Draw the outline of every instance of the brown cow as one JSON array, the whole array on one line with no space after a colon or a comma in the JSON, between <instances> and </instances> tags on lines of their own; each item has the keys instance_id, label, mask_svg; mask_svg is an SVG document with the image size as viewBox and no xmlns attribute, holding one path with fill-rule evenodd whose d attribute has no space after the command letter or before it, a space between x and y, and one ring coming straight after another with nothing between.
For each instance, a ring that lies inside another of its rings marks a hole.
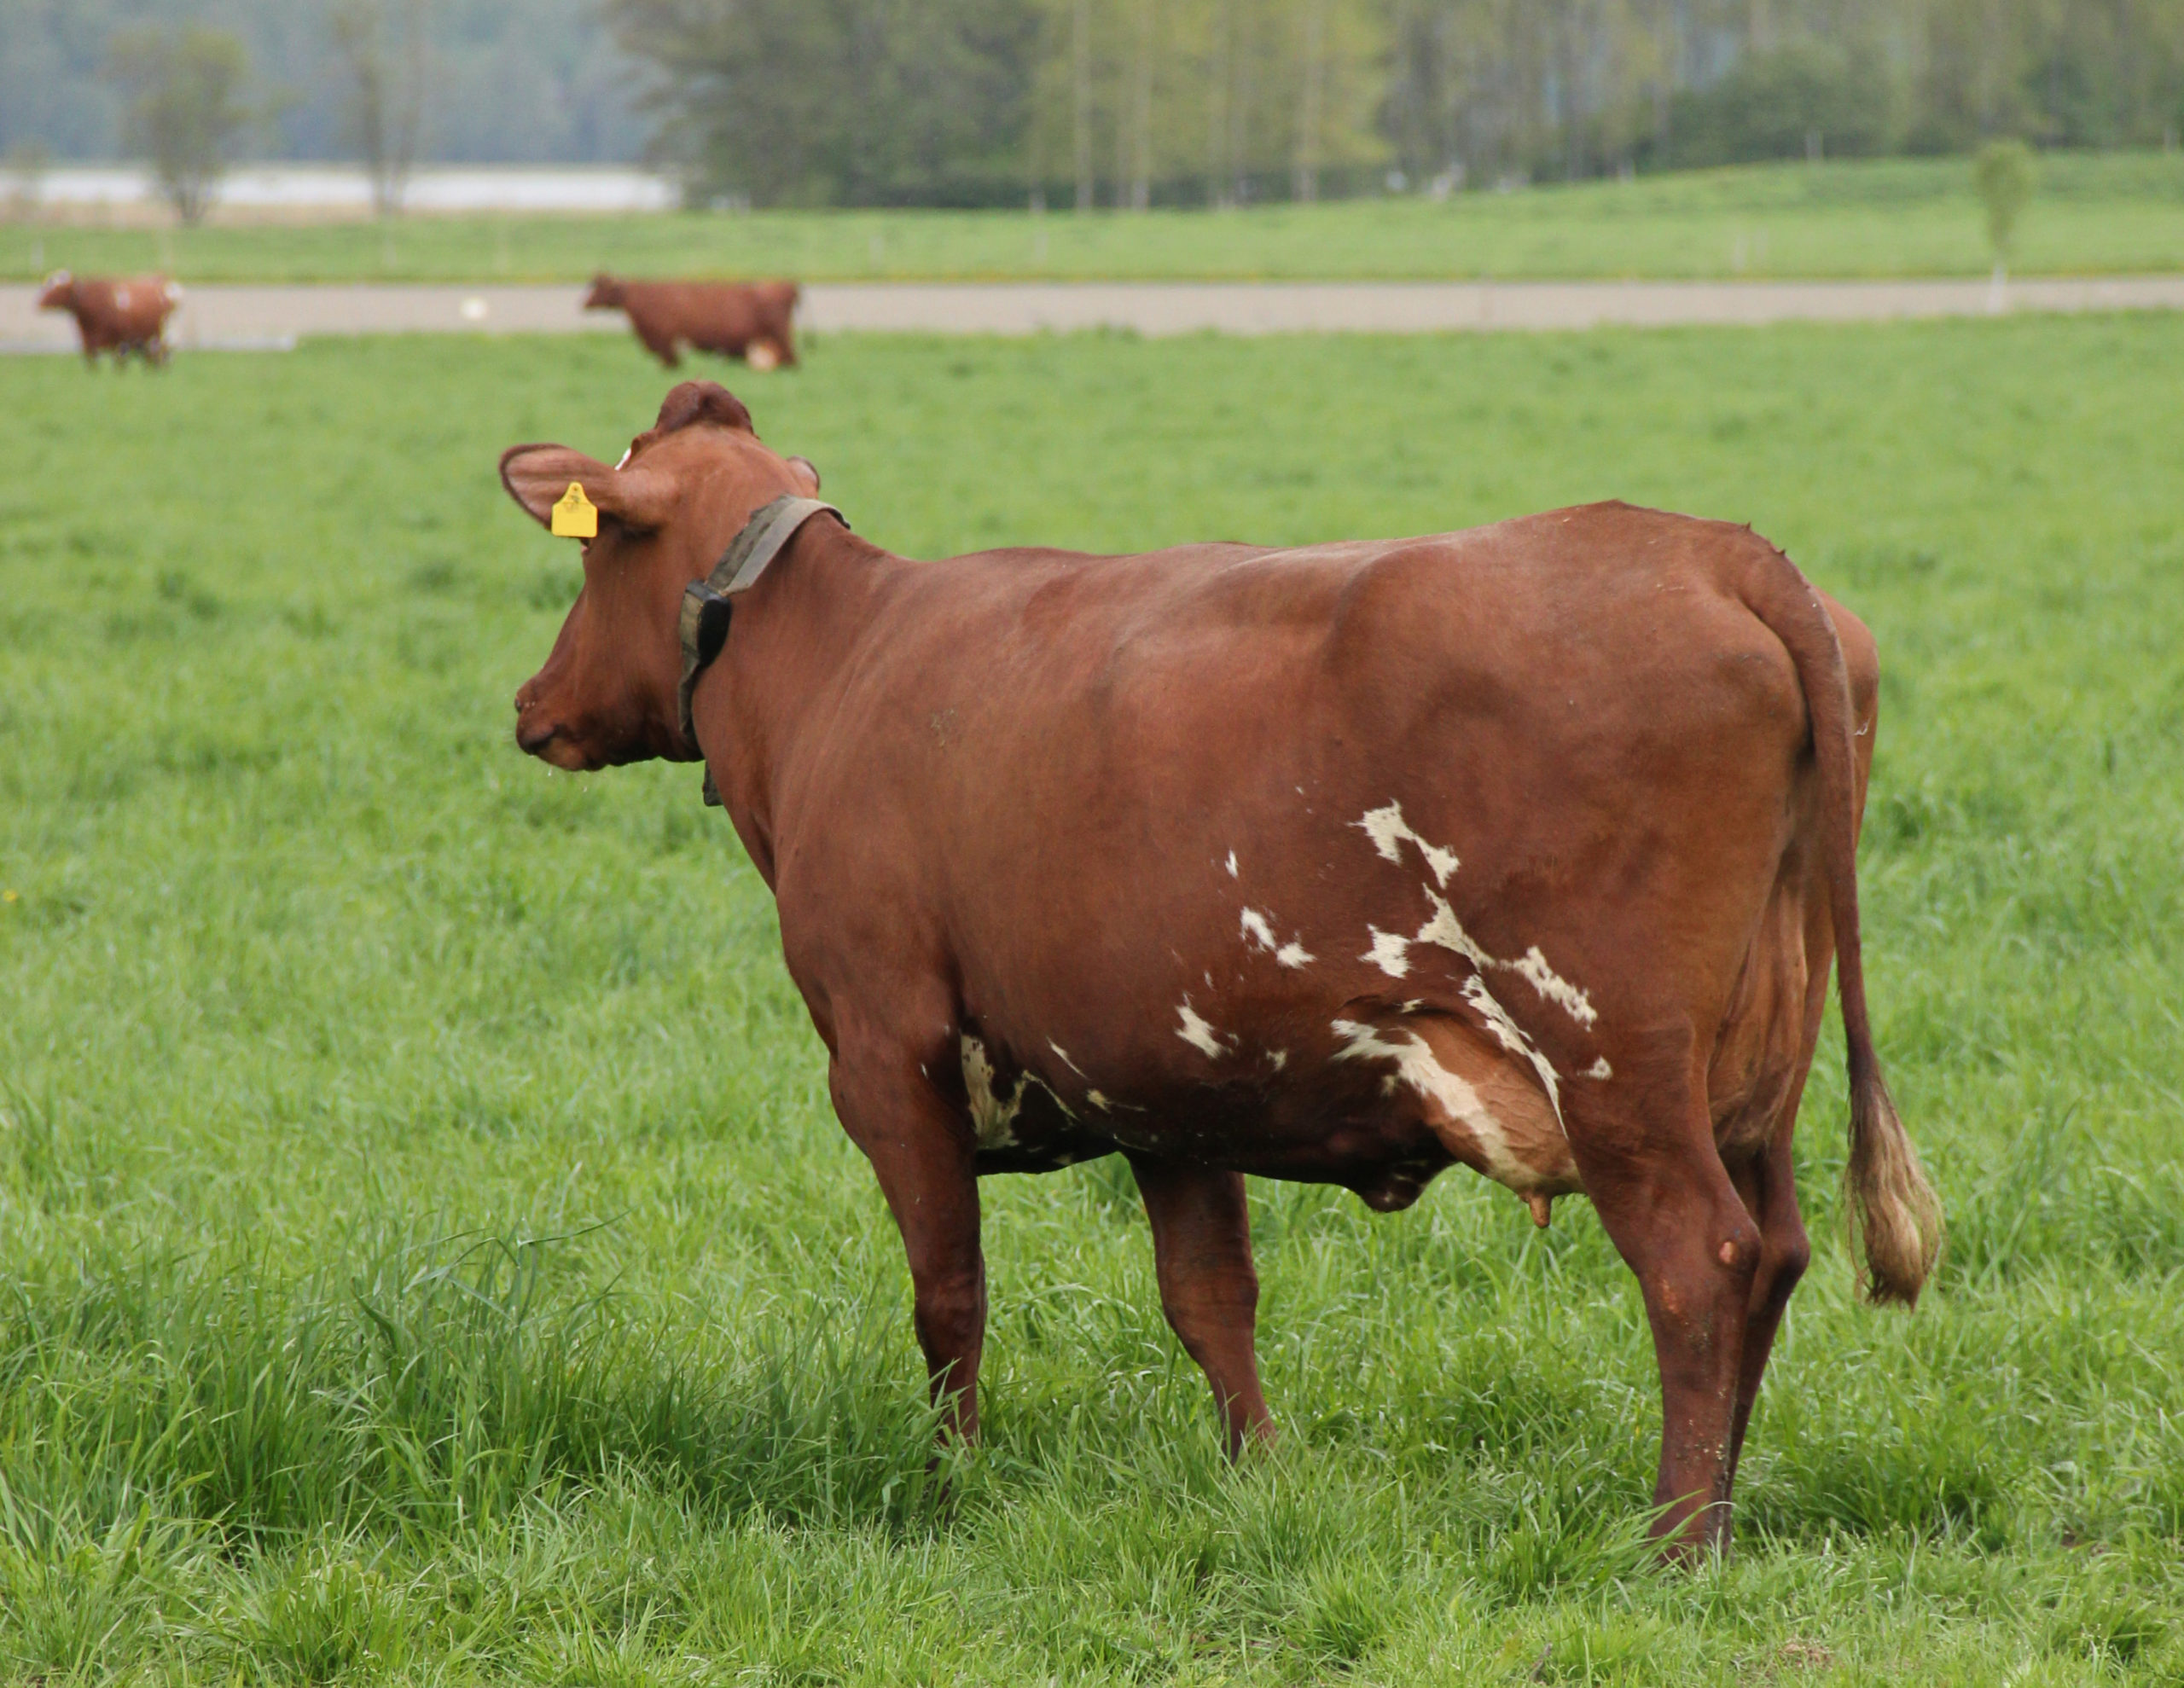
<instances>
[{"instance_id":1,"label":"brown cow","mask_svg":"<svg viewBox=\"0 0 2184 1688\"><path fill-rule=\"evenodd\" d=\"M502 458L503 484L540 520L576 481L601 514L580 592L544 667L516 693L520 746L564 769L700 757L750 856L776 895L785 959L828 1051L835 1111L873 1166L905 1241L934 1395L972 1436L986 1308L977 1179L1124 1152L1147 1206L1165 1313L1214 1388L1231 1448L1270 1428L1252 1351L1257 1294L1241 1174L1342 1184L1381 1210L1406 1207L1443 1167L1460 1161L1517 1192L1544 1224L1555 1195L1584 1192L1643 1289L1664 1392L1658 1526L1675 1552L1724 1540L1740 1445L1783 1307L1809 1256L1793 1181L1791 1134L1820 1027L1830 961L1838 957L1852 1104L1848 1185L1875 1301L1914 1302L1939 1244L1939 1210L1881 1082L1860 972L1855 847L1875 716L1877 666L1868 631L1750 530L1609 502L1431 537L1273 549L1224 542L1109 558L1031 548L910 562L854 535L816 502L816 473L761 445L740 402L712 384L683 384L615 469L561 445L519 445ZM723 606L704 580L732 538L781 537L779 554ZM698 655L683 714L684 624Z\"/></svg>"},{"instance_id":2,"label":"brown cow","mask_svg":"<svg viewBox=\"0 0 2184 1688\"><path fill-rule=\"evenodd\" d=\"M165 277L158 275L132 277L74 277L65 269L48 276L38 299L38 309L69 310L78 322L85 362L95 368L99 352L110 352L117 366L132 351L149 364L164 365L168 356L164 324L180 302L183 289Z\"/></svg>"},{"instance_id":3,"label":"brown cow","mask_svg":"<svg viewBox=\"0 0 2184 1688\"><path fill-rule=\"evenodd\" d=\"M584 302L584 310L618 309L626 311L638 339L668 368L679 367L679 344L746 361L759 371L796 363L792 322L800 288L793 282L649 281L619 280L603 273L596 276Z\"/></svg>"}]
</instances>

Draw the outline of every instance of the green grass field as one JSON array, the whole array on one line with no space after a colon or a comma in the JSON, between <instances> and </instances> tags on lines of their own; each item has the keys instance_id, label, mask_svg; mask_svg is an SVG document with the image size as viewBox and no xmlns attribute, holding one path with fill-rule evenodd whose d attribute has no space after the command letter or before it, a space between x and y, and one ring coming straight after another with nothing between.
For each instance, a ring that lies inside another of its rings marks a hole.
<instances>
[{"instance_id":1,"label":"green grass field","mask_svg":"<svg viewBox=\"0 0 2184 1688\"><path fill-rule=\"evenodd\" d=\"M192 281L581 280L603 267L630 274L784 275L811 279L1311 279L1850 277L1984 275L1992 262L1966 159L1759 166L1462 196L1438 205L1414 197L1263 207L1239 212L1102 213L794 212L613 217L415 218L386 229L363 223L127 230L28 225L0 228L0 275L25 281L61 264L86 272L162 269ZM2041 162L2040 190L2021 225L2016 264L2023 273L2152 273L2184 269L2184 154L2053 155Z\"/></svg>"},{"instance_id":2,"label":"green grass field","mask_svg":"<svg viewBox=\"0 0 2184 1688\"><path fill-rule=\"evenodd\" d=\"M901 1251L871 1178L828 1111L821 1052L779 962L770 901L689 768L555 776L513 749L510 702L573 595L574 558L505 502L492 472L503 444L559 438L611 459L658 404L662 379L622 341L371 340L180 360L163 376L89 376L70 359L11 364L0 493L0 1680L271 1683L2184 1682L2184 322L2169 316L1482 339L817 339L802 371L735 377L770 441L814 457L862 533L917 555L1019 538L1118 548L1206 535L1281 541L1434 530L1607 494L1756 522L1876 626L1887 676L1864 864L1867 948L1883 1057L1952 1215L1945 1267L1914 1317L1858 1306L1834 1217L1844 1134L1839 1039L1825 1042L1799 1142L1817 1263L1793 1305L1745 1459L1735 1557L1688 1575L1655 1570L1638 1547L1659 1412L1639 1297L1582 1201L1536 1234L1517 1204L1459 1170L1397 1217L1319 1188L1254 1184L1266 1378L1287 1439L1273 1457L1226 1469L1203 1383L1160 1320L1144 1222L1116 1162L989 1184L988 1437L937 1505Z\"/></svg>"}]
</instances>

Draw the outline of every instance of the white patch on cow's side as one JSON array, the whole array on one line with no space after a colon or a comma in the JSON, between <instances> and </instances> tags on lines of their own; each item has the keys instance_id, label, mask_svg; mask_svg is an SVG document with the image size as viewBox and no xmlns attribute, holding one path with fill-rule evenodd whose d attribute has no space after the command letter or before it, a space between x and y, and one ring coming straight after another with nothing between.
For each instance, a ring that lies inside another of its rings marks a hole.
<instances>
[{"instance_id":1,"label":"white patch on cow's side","mask_svg":"<svg viewBox=\"0 0 2184 1688\"><path fill-rule=\"evenodd\" d=\"M1356 824L1368 832L1380 854L1391 862L1401 863L1399 840L1411 832L1403 819L1399 802L1382 809L1368 811Z\"/></svg>"},{"instance_id":2,"label":"white patch on cow's side","mask_svg":"<svg viewBox=\"0 0 2184 1688\"><path fill-rule=\"evenodd\" d=\"M1233 849L1228 855L1225 866L1229 875L1232 879L1239 877L1239 869L1238 858Z\"/></svg>"},{"instance_id":3,"label":"white patch on cow's side","mask_svg":"<svg viewBox=\"0 0 2184 1688\"><path fill-rule=\"evenodd\" d=\"M1287 1054L1286 1049L1274 1049L1267 1052L1267 1058L1275 1070L1281 1071L1286 1067Z\"/></svg>"},{"instance_id":4,"label":"white patch on cow's side","mask_svg":"<svg viewBox=\"0 0 2184 1688\"><path fill-rule=\"evenodd\" d=\"M964 1078L977 1146L985 1149L998 1149L1014 1145L1013 1122L1021 1105L1025 1083L1019 1080L1014 1094L1004 1104L994 1091L995 1070L979 1038L967 1035L961 1037L961 1053Z\"/></svg>"},{"instance_id":5,"label":"white patch on cow's side","mask_svg":"<svg viewBox=\"0 0 2184 1688\"><path fill-rule=\"evenodd\" d=\"M1596 1059L1593 1065L1579 1076L1587 1079L1600 1081L1608 1080L1613 1076L1612 1069L1605 1056Z\"/></svg>"},{"instance_id":6,"label":"white patch on cow's side","mask_svg":"<svg viewBox=\"0 0 2184 1688\"><path fill-rule=\"evenodd\" d=\"M1334 1058L1339 1060L1384 1059L1396 1063L1396 1073L1382 1087L1391 1092L1397 1080L1408 1084L1423 1098L1433 1101L1471 1134L1488 1163L1489 1175L1512 1186L1530 1180L1530 1171L1510 1152L1506 1132L1468 1082L1441 1065L1426 1039L1415 1031L1403 1031L1398 1041L1384 1038L1369 1024L1339 1018L1332 1022L1333 1030L1345 1042Z\"/></svg>"},{"instance_id":7,"label":"white patch on cow's side","mask_svg":"<svg viewBox=\"0 0 2184 1688\"><path fill-rule=\"evenodd\" d=\"M1182 1026L1176 1035L1211 1059L1218 1059L1225 1053L1212 1027L1195 1012L1186 997L1177 1007Z\"/></svg>"},{"instance_id":8,"label":"white patch on cow's side","mask_svg":"<svg viewBox=\"0 0 2184 1688\"><path fill-rule=\"evenodd\" d=\"M1517 961L1503 961L1490 955L1466 932L1448 902L1429 890L1426 893L1435 909L1434 917L1420 928L1415 941L1445 948L1471 961L1479 972L1464 984L1464 995L1479 1012L1507 1049L1525 1054L1538 1072L1553 1103L1559 1122L1561 1119L1556 1071L1486 986L1483 975L1492 970L1514 971L1583 1024L1589 1026L1599 1018L1587 995L1555 975L1535 946Z\"/></svg>"},{"instance_id":9,"label":"white patch on cow's side","mask_svg":"<svg viewBox=\"0 0 2184 1688\"><path fill-rule=\"evenodd\" d=\"M1087 1099L1089 1104L1103 1112L1110 1110L1110 1100L1097 1088L1088 1090Z\"/></svg>"},{"instance_id":10,"label":"white patch on cow's side","mask_svg":"<svg viewBox=\"0 0 2184 1688\"><path fill-rule=\"evenodd\" d=\"M1496 965L1494 960L1469 937L1447 901L1430 890L1425 891L1436 913L1418 931L1414 941L1447 948L1471 961L1477 968L1484 969Z\"/></svg>"},{"instance_id":11,"label":"white patch on cow's side","mask_svg":"<svg viewBox=\"0 0 2184 1688\"><path fill-rule=\"evenodd\" d=\"M1068 1069L1080 1078L1086 1076L1071 1058L1066 1051L1050 1038L1048 1046Z\"/></svg>"},{"instance_id":12,"label":"white patch on cow's side","mask_svg":"<svg viewBox=\"0 0 2184 1688\"><path fill-rule=\"evenodd\" d=\"M1462 993L1505 1049L1530 1061L1548 1095L1559 1127L1565 1125L1559 1097L1559 1074L1543 1053L1540 1052L1487 987L1482 976L1475 975L1465 982Z\"/></svg>"},{"instance_id":13,"label":"white patch on cow's side","mask_svg":"<svg viewBox=\"0 0 2184 1688\"><path fill-rule=\"evenodd\" d=\"M1548 998L1588 1027L1599 1018L1586 995L1553 973L1535 946L1519 961L1503 961L1491 956L1468 935L1446 901L1430 890L1426 892L1435 910L1434 917L1420 930L1415 942L1433 943L1466 957L1479 972L1464 985L1465 996L1477 1007L1507 1047L1525 1053L1542 1076L1560 1121L1560 1112L1554 1070L1484 984L1483 974L1495 969L1517 972Z\"/></svg>"},{"instance_id":14,"label":"white patch on cow's side","mask_svg":"<svg viewBox=\"0 0 2184 1688\"><path fill-rule=\"evenodd\" d=\"M113 296L114 304L118 309L125 310L129 308L131 297L131 290L125 286L116 287Z\"/></svg>"},{"instance_id":15,"label":"white patch on cow's side","mask_svg":"<svg viewBox=\"0 0 2184 1688\"><path fill-rule=\"evenodd\" d=\"M1580 1024L1590 1028L1599 1018L1586 993L1558 976L1548 964L1536 944L1516 961L1503 964L1530 983L1542 996L1558 1005Z\"/></svg>"},{"instance_id":16,"label":"white patch on cow's side","mask_svg":"<svg viewBox=\"0 0 2184 1688\"><path fill-rule=\"evenodd\" d=\"M1368 927L1372 938L1371 948L1358 959L1372 961L1391 977L1402 977L1409 972L1410 965L1407 954L1411 941L1397 934L1381 931L1376 927Z\"/></svg>"},{"instance_id":17,"label":"white patch on cow's side","mask_svg":"<svg viewBox=\"0 0 2184 1688\"><path fill-rule=\"evenodd\" d=\"M1316 959L1298 942L1279 943L1269 918L1259 911L1247 908L1241 911L1240 925L1242 937L1256 948L1273 954L1280 965L1291 968L1300 968Z\"/></svg>"},{"instance_id":18,"label":"white patch on cow's side","mask_svg":"<svg viewBox=\"0 0 2184 1688\"><path fill-rule=\"evenodd\" d=\"M1403 815L1399 802L1392 802L1383 808L1369 811L1355 824L1368 832L1380 855L1391 862L1401 862L1400 842L1407 838L1417 846L1438 885L1444 887L1461 863L1454 851L1429 844L1409 827Z\"/></svg>"},{"instance_id":19,"label":"white patch on cow's side","mask_svg":"<svg viewBox=\"0 0 2184 1688\"><path fill-rule=\"evenodd\" d=\"M618 471L626 467L634 453L634 444L624 450L624 452L613 467Z\"/></svg>"},{"instance_id":20,"label":"white patch on cow's side","mask_svg":"<svg viewBox=\"0 0 2184 1688\"><path fill-rule=\"evenodd\" d=\"M1512 972L1582 1026L1591 1026L1601 1017L1588 995L1553 969L1536 943L1515 960L1502 960L1489 954L1467 931L1446 898L1426 890L1426 902L1432 903L1432 919L1416 930L1415 943L1435 943L1444 950L1454 950L1481 972ZM1368 928L1378 942L1378 928Z\"/></svg>"}]
</instances>

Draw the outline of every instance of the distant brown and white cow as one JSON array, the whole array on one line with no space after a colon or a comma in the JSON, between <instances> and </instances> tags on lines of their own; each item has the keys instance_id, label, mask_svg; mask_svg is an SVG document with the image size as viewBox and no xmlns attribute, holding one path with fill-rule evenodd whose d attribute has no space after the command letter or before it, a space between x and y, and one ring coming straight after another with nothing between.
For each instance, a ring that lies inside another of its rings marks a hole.
<instances>
[{"instance_id":1,"label":"distant brown and white cow","mask_svg":"<svg viewBox=\"0 0 2184 1688\"><path fill-rule=\"evenodd\" d=\"M99 352L110 352L117 366L132 351L150 364L164 364L169 353L165 337L165 322L181 301L182 288L162 276L130 277L75 277L64 269L47 277L38 298L38 309L70 311L77 322L86 362L95 367Z\"/></svg>"},{"instance_id":2,"label":"distant brown and white cow","mask_svg":"<svg viewBox=\"0 0 2184 1688\"><path fill-rule=\"evenodd\" d=\"M578 598L544 665L515 695L520 747L564 769L701 757L745 848L776 895L785 959L828 1049L835 1110L874 1167L909 1250L917 1330L937 1397L971 1436L986 1308L977 1179L1124 1153L1148 1209L1165 1312L1214 1388L1232 1449L1270 1430L1253 1357L1257 1292L1241 1174L1334 1183L1395 1210L1455 1161L1507 1186L1545 1223L1556 1195L1585 1193L1643 1289L1664 1391L1658 1525L1674 1552L1724 1539L1738 1453L1780 1314L1809 1255L1793 1182L1791 1133L1820 1027L1831 959L1838 962L1852 1106L1848 1186L1875 1301L1914 1302L1939 1244L1939 1209L1881 1082L1860 969L1855 847L1875 718L1877 664L1867 630L1750 530L1609 502L1435 537L1275 549L1222 542L1113 558L1028 548L910 562L856 536L816 502L816 473L763 446L741 403L713 384L687 383L613 469L559 444L513 447L500 465L508 490L541 521L574 481L600 513ZM772 561L721 605L703 581L733 539L781 539ZM680 708L685 603L702 665Z\"/></svg>"},{"instance_id":3,"label":"distant brown and white cow","mask_svg":"<svg viewBox=\"0 0 2184 1688\"><path fill-rule=\"evenodd\" d=\"M679 367L679 345L744 360L760 371L796 363L793 320L800 290L795 282L648 281L620 280L602 273L595 277L583 304L585 310L619 309L626 311L637 338L667 368Z\"/></svg>"}]
</instances>

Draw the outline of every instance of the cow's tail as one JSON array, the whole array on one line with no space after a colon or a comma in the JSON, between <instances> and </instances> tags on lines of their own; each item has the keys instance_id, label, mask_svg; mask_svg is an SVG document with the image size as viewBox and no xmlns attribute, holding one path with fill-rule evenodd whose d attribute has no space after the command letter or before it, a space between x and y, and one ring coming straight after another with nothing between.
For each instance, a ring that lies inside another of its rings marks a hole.
<instances>
[{"instance_id":1,"label":"cow's tail","mask_svg":"<svg viewBox=\"0 0 2184 1688\"><path fill-rule=\"evenodd\" d=\"M1840 1004L1846 1042L1850 1121L1849 1156L1844 1176L1847 1224L1863 1238L1867 1294L1874 1302L1914 1304L1937 1256L1943 1231L1941 1208L1886 1089L1873 1041L1862 973L1856 856L1857 803L1854 738L1856 730L1848 672L1834 622L1812 585L1786 556L1768 545L1742 583L1744 601L1785 646L1795 666L1807 707L1821 794L1821 850L1833 918Z\"/></svg>"}]
</instances>

